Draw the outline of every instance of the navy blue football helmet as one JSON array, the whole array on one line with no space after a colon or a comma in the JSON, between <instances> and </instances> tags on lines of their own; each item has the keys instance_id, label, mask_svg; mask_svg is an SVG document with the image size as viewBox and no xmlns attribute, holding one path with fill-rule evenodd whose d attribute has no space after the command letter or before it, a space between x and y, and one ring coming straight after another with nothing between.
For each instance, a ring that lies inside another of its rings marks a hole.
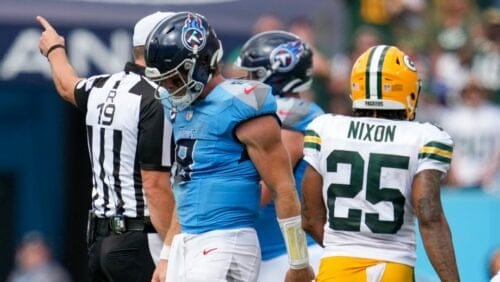
<instances>
[{"instance_id":1,"label":"navy blue football helmet","mask_svg":"<svg viewBox=\"0 0 500 282\"><path fill-rule=\"evenodd\" d=\"M312 81L312 59L313 53L309 46L297 36L289 32L281 31L269 31L267 32L259 33L248 40L241 49L240 54L235 63L235 67L241 69L248 71L248 78L266 83L272 87L274 95L282 96L287 93L291 92L298 93L309 89Z\"/></svg>"},{"instance_id":2,"label":"navy blue football helmet","mask_svg":"<svg viewBox=\"0 0 500 282\"><path fill-rule=\"evenodd\" d=\"M222 46L215 32L204 16L196 13L186 12L179 12L159 23L149 35L145 46L146 76L161 85L163 80L170 80L168 94L162 87L156 94L158 99L166 99L171 109L177 111L183 110L196 100L203 90L206 84L211 78L217 68L218 63L222 57Z\"/></svg>"}]
</instances>

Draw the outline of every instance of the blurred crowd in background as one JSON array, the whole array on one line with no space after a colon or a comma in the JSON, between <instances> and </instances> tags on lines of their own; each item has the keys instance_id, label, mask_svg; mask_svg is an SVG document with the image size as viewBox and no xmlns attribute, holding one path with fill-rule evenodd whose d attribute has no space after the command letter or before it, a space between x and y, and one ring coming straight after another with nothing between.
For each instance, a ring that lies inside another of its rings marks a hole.
<instances>
[{"instance_id":1,"label":"blurred crowd in background","mask_svg":"<svg viewBox=\"0 0 500 282\"><path fill-rule=\"evenodd\" d=\"M67 282L71 281L70 274L52 257L52 249L49 243L48 243L41 232L33 231L26 234L25 235L16 250L15 262L15 266L7 278L7 282Z\"/></svg>"}]
</instances>

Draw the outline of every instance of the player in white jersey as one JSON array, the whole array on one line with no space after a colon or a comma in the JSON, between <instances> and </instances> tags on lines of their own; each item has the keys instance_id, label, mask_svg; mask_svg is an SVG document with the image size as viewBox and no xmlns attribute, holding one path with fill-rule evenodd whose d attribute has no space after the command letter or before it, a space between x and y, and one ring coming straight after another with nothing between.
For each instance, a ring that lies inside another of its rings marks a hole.
<instances>
[{"instance_id":1,"label":"player in white jersey","mask_svg":"<svg viewBox=\"0 0 500 282\"><path fill-rule=\"evenodd\" d=\"M450 230L443 212L440 200L440 180L449 167L454 143L448 133L433 125L413 122L421 82L411 59L397 48L392 46L379 45L371 48L361 55L354 64L351 76L351 92L355 117L328 114L318 117L308 126L304 142L305 159L308 163L303 182L303 227L325 250L316 281L414 281L415 249L416 244L414 225L416 216L425 248L430 260L442 281L458 281L459 279Z\"/></svg>"}]
</instances>

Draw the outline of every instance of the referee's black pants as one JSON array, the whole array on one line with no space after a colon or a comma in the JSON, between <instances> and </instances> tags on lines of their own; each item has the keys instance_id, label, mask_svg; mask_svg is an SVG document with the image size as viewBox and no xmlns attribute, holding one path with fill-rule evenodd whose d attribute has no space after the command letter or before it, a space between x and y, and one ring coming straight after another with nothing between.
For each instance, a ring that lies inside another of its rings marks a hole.
<instances>
[{"instance_id":1,"label":"referee's black pants","mask_svg":"<svg viewBox=\"0 0 500 282\"><path fill-rule=\"evenodd\" d=\"M132 282L136 281L139 282L150 282L155 268L155 265L150 253L148 241L148 234L143 231L129 231L119 234L109 231L108 234L96 234L94 242L89 245L89 269L92 282L110 281L123 282L121 281Z\"/></svg>"}]
</instances>

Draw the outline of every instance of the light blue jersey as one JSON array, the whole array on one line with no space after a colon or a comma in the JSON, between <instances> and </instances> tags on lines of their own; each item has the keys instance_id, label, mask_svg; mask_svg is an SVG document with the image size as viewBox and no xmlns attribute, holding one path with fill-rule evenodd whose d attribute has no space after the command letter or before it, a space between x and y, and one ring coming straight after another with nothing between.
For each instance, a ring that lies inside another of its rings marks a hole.
<instances>
[{"instance_id":1,"label":"light blue jersey","mask_svg":"<svg viewBox=\"0 0 500 282\"><path fill-rule=\"evenodd\" d=\"M276 101L267 85L255 81L237 80L226 80L211 91L209 95L196 101L189 107L182 111L171 115L176 146L176 165L173 188L177 207L177 214L183 233L201 233L217 229L226 229L246 227L254 227L259 205L260 197L259 175L254 165L250 160L243 144L238 141L235 135L235 128L243 122L256 117L266 115L276 115Z\"/></svg>"},{"instance_id":2,"label":"light blue jersey","mask_svg":"<svg viewBox=\"0 0 500 282\"><path fill-rule=\"evenodd\" d=\"M279 225L277 221L277 217L275 209L274 201L271 202L265 206L260 208L259 215L256 225L257 232L261 246L262 260L268 260L281 255L286 254L286 248ZM282 123L283 129L292 130L304 133L307 125L316 117L324 113L322 109L317 105L306 100L295 98L277 98L277 113ZM299 198L301 195L301 186L302 178L305 172L306 164L305 160L300 160L298 164L294 167L294 175ZM309 246L315 243L313 239L307 236Z\"/></svg>"}]
</instances>

